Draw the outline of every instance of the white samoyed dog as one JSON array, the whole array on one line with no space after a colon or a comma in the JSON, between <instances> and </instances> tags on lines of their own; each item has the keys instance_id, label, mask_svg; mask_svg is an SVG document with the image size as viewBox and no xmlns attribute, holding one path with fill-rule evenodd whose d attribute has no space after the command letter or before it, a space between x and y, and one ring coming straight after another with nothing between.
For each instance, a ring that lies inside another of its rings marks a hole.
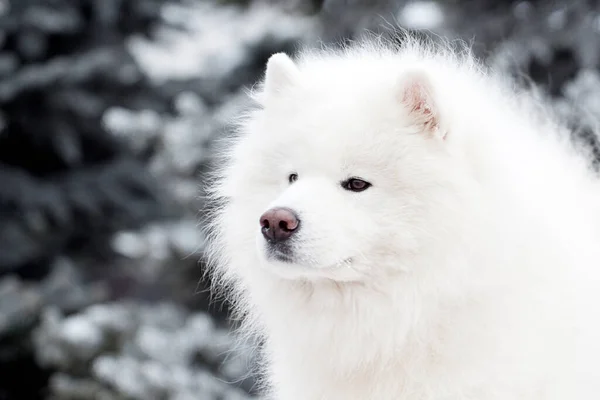
<instances>
[{"instance_id":1,"label":"white samoyed dog","mask_svg":"<svg viewBox=\"0 0 600 400\"><path fill-rule=\"evenodd\" d=\"M369 39L343 48L301 52L294 60L282 53L270 57L264 79L252 94L256 105L242 119L210 186L209 197L217 203L209 229L209 260L216 284L226 290L244 321L241 331L261 337L265 394L276 400L600 400L600 227L598 179L583 151L573 144L565 127L552 116L544 101L483 66L464 48L419 43L407 37L399 48Z\"/></svg>"}]
</instances>

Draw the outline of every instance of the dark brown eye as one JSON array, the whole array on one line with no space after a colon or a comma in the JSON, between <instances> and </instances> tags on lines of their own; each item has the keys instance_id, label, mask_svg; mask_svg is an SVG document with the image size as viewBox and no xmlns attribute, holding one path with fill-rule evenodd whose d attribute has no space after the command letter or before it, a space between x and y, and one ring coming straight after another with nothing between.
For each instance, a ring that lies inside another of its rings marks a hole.
<instances>
[{"instance_id":1,"label":"dark brown eye","mask_svg":"<svg viewBox=\"0 0 600 400\"><path fill-rule=\"evenodd\" d=\"M342 182L342 187L347 190L355 192L361 192L367 189L371 186L371 184L363 180L355 178L352 178Z\"/></svg>"},{"instance_id":2,"label":"dark brown eye","mask_svg":"<svg viewBox=\"0 0 600 400\"><path fill-rule=\"evenodd\" d=\"M298 175L295 173L293 173L289 175L288 179L289 183L293 183L294 182L298 179Z\"/></svg>"}]
</instances>

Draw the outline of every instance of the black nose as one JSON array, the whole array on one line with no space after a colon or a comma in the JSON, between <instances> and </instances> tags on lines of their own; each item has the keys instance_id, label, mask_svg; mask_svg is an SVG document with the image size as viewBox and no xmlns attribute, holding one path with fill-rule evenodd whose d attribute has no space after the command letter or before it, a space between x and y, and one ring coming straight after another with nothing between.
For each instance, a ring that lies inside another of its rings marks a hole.
<instances>
[{"instance_id":1,"label":"black nose","mask_svg":"<svg viewBox=\"0 0 600 400\"><path fill-rule=\"evenodd\" d=\"M300 221L292 210L285 208L272 208L264 213L260 218L261 232L267 241L275 243L282 242L290 238L299 228Z\"/></svg>"}]
</instances>

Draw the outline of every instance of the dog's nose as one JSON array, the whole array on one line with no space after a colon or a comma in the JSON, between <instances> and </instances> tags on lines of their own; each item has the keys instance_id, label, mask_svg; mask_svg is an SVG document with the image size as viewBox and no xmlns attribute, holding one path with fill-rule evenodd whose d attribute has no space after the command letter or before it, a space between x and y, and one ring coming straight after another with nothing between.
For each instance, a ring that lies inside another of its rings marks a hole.
<instances>
[{"instance_id":1,"label":"dog's nose","mask_svg":"<svg viewBox=\"0 0 600 400\"><path fill-rule=\"evenodd\" d=\"M278 242L282 242L288 239L298 230L300 222L298 218L294 212L287 208L272 208L265 212L260 218L261 232L267 241L276 243Z\"/></svg>"}]
</instances>

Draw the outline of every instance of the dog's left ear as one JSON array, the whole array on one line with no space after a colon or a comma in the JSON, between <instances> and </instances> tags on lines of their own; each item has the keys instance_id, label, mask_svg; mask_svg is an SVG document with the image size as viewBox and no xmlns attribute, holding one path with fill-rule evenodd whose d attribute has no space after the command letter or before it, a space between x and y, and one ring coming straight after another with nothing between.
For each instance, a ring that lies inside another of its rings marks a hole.
<instances>
[{"instance_id":1,"label":"dog's left ear","mask_svg":"<svg viewBox=\"0 0 600 400\"><path fill-rule=\"evenodd\" d=\"M277 93L294 84L299 78L299 69L291 58L284 53L277 53L268 58L266 69L264 83L264 92L269 96Z\"/></svg>"},{"instance_id":2,"label":"dog's left ear","mask_svg":"<svg viewBox=\"0 0 600 400\"><path fill-rule=\"evenodd\" d=\"M403 74L399 82L398 93L398 99L406 111L409 117L414 124L425 133L444 139L447 134L442 127L442 123L439 106L437 105L434 89L426 73L421 71L409 71Z\"/></svg>"}]
</instances>

